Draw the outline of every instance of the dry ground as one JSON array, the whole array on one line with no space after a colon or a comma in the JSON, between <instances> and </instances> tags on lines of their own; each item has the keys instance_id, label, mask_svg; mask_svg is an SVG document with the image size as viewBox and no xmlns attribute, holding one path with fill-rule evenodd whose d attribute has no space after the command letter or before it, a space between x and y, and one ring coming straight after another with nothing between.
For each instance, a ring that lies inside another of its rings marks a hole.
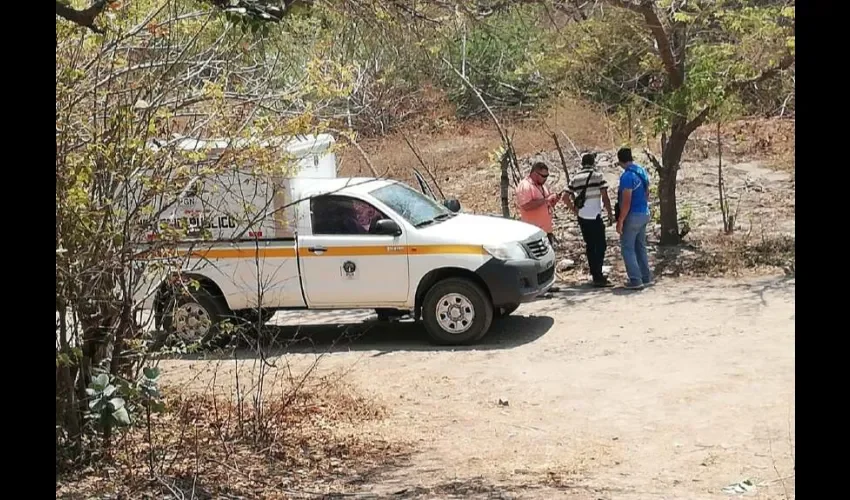
<instances>
[{"instance_id":1,"label":"dry ground","mask_svg":"<svg viewBox=\"0 0 850 500\"><path fill-rule=\"evenodd\" d=\"M694 229L682 247L660 251L650 242L659 285L639 293L585 289L584 251L572 217L561 207L556 214L562 256L576 261L577 267L560 274L566 290L522 308L495 326L482 345L463 349L434 348L415 324L374 324L370 311L277 314L277 334L299 341L266 362L256 361L248 350L224 359L187 358L163 362L166 383L179 395L188 387L201 394L234 395L237 371L243 393L257 366L267 363L266 398L317 363L320 380L344 380L342 404L337 394L318 403L309 398L287 418L309 415L301 439L284 439L283 461L268 460L268 450L240 448L232 465L207 461L206 485L242 484L241 494L227 498L317 497L306 492L343 492L366 498L557 498L637 500L729 498L722 488L749 478L756 486L750 497L765 499L794 498L794 121L771 121L730 123L724 127L723 145L726 179L740 225L734 237L721 236L717 204L716 139L711 126L698 131L689 146L679 185L680 213ZM498 213L498 173L488 158L500 145L492 125L445 123L426 134L411 136L448 197L458 197L467 212ZM612 152L619 140L591 108L567 100L540 119L511 124L518 153L524 158L544 154L556 165L551 180L556 188L564 184L547 130L566 131L579 149ZM380 172L412 183L411 166L418 162L399 134L361 142ZM350 147L341 154L341 175L367 175L364 163ZM210 427L210 434L197 449L219 447L218 424L202 414L189 424ZM613 231L609 233L608 263L615 278L622 274ZM104 491L100 486L69 485L67 498L78 492ZM89 478L113 485L115 473L108 471ZM613 184L618 169L609 163L602 167Z\"/></svg>"},{"instance_id":2,"label":"dry ground","mask_svg":"<svg viewBox=\"0 0 850 500\"><path fill-rule=\"evenodd\" d=\"M308 336L313 343L291 349L285 360L290 370L300 371L314 362L317 352L332 351L321 360L320 372L342 374L364 394L390 409L385 419L364 423L358 431L390 442L409 443L415 451L406 463L373 476L367 484L349 487L348 492L370 495L417 498L462 498L701 499L726 498L723 487L749 478L756 485L755 498L794 498L794 279L787 276L738 280L663 280L655 287L638 293L602 292L577 287L520 308L515 315L495 326L482 345L463 349L433 348L416 325L377 326L356 313L279 314L273 321L283 326L282 335ZM213 360L168 361L163 368L172 384L187 381L196 388L208 388ZM216 382L223 394L232 389L234 378L219 371ZM339 322L348 323L351 339L336 343ZM283 367L284 357L271 359Z\"/></svg>"},{"instance_id":3,"label":"dry ground","mask_svg":"<svg viewBox=\"0 0 850 500\"><path fill-rule=\"evenodd\" d=\"M722 488L749 478L756 486L750 497L794 498L794 121L770 121L730 123L723 128L724 174L738 223L736 236L722 236L717 199L717 143L713 127L699 130L690 144L679 182L680 215L693 228L683 247L660 251L649 238L660 285L635 295L585 289L583 246L571 216L561 207L556 214L561 256L574 260L578 266L559 275L568 289L544 300L521 307L514 316L497 325L482 345L467 349L439 349L430 345L416 325L375 325L369 312L277 315L281 331L302 340L273 362L296 374L315 363L317 353L330 351L319 363L319 373L344 378L360 393L387 409L386 418L357 424L355 433L413 451L405 461L392 460L360 484L337 484L336 490L379 498L562 498L598 499L727 498ZM448 197L458 197L468 212L498 213L498 172L487 157L500 146L498 136L489 124L466 125L412 137ZM555 166L551 182L558 188L564 183L547 130L566 131L579 149L612 152L617 139L592 110L568 101L536 121L514 124L514 141L523 159L545 154ZM232 362L184 360L165 363L170 381L208 390L214 370L219 394L233 393L234 372ZM380 172L412 183L410 166L418 162L399 134L362 143ZM364 162L350 148L342 154L342 175L367 175ZM609 233L608 261L616 278L622 274L613 231ZM603 169L614 186L619 170L602 156ZM722 277L700 281L686 276ZM244 372L256 365L242 362Z\"/></svg>"}]
</instances>

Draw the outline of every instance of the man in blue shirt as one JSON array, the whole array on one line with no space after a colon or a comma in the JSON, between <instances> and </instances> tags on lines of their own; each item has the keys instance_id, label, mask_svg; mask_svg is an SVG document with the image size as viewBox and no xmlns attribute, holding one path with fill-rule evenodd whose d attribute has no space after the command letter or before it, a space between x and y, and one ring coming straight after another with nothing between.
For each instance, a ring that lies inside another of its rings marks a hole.
<instances>
[{"instance_id":1,"label":"man in blue shirt","mask_svg":"<svg viewBox=\"0 0 850 500\"><path fill-rule=\"evenodd\" d=\"M622 148L617 153L618 163L624 171L619 180L618 193L618 200L619 212L617 219L616 229L621 238L621 250L628 277L628 281L625 286L629 289L640 289L652 284L653 280L649 266L646 242L646 227L650 220L649 201L649 177L644 168L634 163L631 148Z\"/></svg>"}]
</instances>

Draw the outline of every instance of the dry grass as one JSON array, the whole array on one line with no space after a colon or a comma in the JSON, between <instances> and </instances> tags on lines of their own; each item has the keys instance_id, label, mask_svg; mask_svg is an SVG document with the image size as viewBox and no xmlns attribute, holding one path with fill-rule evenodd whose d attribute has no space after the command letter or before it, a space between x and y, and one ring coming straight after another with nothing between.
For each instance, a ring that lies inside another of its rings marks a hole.
<instances>
[{"instance_id":1,"label":"dry grass","mask_svg":"<svg viewBox=\"0 0 850 500\"><path fill-rule=\"evenodd\" d=\"M659 275L714 277L749 274L770 274L780 270L790 275L795 274L795 240L794 236L765 234L760 236L735 235L729 236L721 235L693 240L679 247L669 248L659 247L656 253L656 267Z\"/></svg>"},{"instance_id":2,"label":"dry grass","mask_svg":"<svg viewBox=\"0 0 850 500\"><path fill-rule=\"evenodd\" d=\"M381 137L370 138L359 142L379 172L410 183L414 181L411 166L419 167L419 162L404 140L405 133L421 151L424 161L438 172L437 178L446 194L458 195L468 186L470 174L490 170L491 154L501 147L501 140L492 122L485 120L471 120L460 122L443 116L444 110L430 115L432 127L415 127ZM606 123L591 106L572 100L563 99L537 116L502 122L508 132L513 134L513 142L519 156L526 156L555 149L547 129L566 132L579 147L607 147L609 132ZM368 175L369 169L357 151L352 148L345 148L340 155L340 176ZM493 171L485 181L487 188L494 187L498 192L498 172Z\"/></svg>"},{"instance_id":3,"label":"dry grass","mask_svg":"<svg viewBox=\"0 0 850 500\"><path fill-rule=\"evenodd\" d=\"M721 139L723 143L723 154L730 159L758 158L778 170L793 171L795 166L795 120L773 118L771 119L754 119L734 121L721 126ZM717 155L716 124L702 127L696 131L689 142L687 153L690 157L703 159Z\"/></svg>"},{"instance_id":4,"label":"dry grass","mask_svg":"<svg viewBox=\"0 0 850 500\"><path fill-rule=\"evenodd\" d=\"M321 391L301 391L293 401L276 400L264 405L263 415L220 398L184 392L168 394L168 412L153 418L151 429L152 452L144 425L127 432L116 443L112 459L83 469L71 477L64 477L57 484L57 498L295 498L307 495L344 491L367 480L374 474L404 459L406 451L402 446L360 434L357 429L364 423L384 417L385 409L353 394L349 389L336 384ZM152 471L150 465L151 453L154 458Z\"/></svg>"}]
</instances>

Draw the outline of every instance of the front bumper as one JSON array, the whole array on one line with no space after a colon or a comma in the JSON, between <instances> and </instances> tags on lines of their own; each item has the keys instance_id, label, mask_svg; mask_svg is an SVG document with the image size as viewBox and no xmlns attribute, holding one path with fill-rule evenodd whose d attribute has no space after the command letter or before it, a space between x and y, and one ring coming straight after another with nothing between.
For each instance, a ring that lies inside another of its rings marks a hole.
<instances>
[{"instance_id":1,"label":"front bumper","mask_svg":"<svg viewBox=\"0 0 850 500\"><path fill-rule=\"evenodd\" d=\"M491 258L476 271L487 286L495 307L502 307L531 301L548 290L555 281L555 265L553 252L549 250L546 256L540 259L526 259L518 261L504 261Z\"/></svg>"}]
</instances>

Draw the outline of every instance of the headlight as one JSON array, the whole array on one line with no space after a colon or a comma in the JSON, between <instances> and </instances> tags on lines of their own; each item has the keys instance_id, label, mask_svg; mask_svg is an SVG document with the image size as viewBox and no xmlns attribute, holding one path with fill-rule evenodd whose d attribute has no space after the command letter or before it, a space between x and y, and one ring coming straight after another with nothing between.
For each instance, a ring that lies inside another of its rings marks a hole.
<instances>
[{"instance_id":1,"label":"headlight","mask_svg":"<svg viewBox=\"0 0 850 500\"><path fill-rule=\"evenodd\" d=\"M521 260L529 258L523 247L518 243L506 243L508 244L490 245L485 245L484 248L490 255L497 259L504 260Z\"/></svg>"}]
</instances>

